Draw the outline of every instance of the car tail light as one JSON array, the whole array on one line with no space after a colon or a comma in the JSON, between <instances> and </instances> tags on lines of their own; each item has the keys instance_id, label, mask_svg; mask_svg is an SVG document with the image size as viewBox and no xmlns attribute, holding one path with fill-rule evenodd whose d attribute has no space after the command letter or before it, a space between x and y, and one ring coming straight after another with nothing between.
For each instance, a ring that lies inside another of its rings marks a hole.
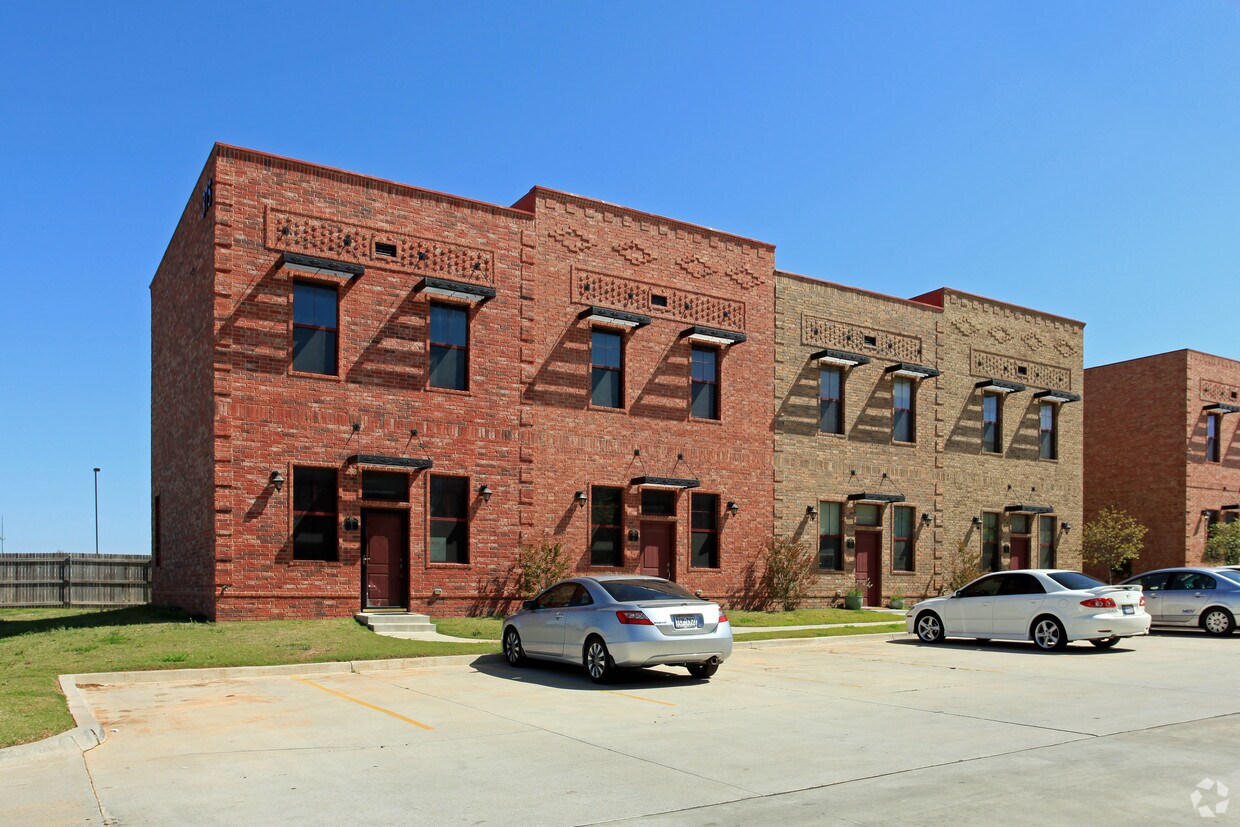
<instances>
[{"instance_id":1,"label":"car tail light","mask_svg":"<svg viewBox=\"0 0 1240 827\"><path fill-rule=\"evenodd\" d=\"M1107 597L1100 597L1081 601L1081 605L1090 608L1116 608L1116 604L1113 598Z\"/></svg>"},{"instance_id":2,"label":"car tail light","mask_svg":"<svg viewBox=\"0 0 1240 827\"><path fill-rule=\"evenodd\" d=\"M641 611L635 610L622 610L616 612L617 618L621 624L630 625L653 625L652 621Z\"/></svg>"},{"instance_id":3,"label":"car tail light","mask_svg":"<svg viewBox=\"0 0 1240 827\"><path fill-rule=\"evenodd\" d=\"M1141 595L1139 599L1139 605L1143 607L1147 604L1143 595Z\"/></svg>"},{"instance_id":4,"label":"car tail light","mask_svg":"<svg viewBox=\"0 0 1240 827\"><path fill-rule=\"evenodd\" d=\"M728 622L727 615L722 612L720 612L718 623Z\"/></svg>"}]
</instances>

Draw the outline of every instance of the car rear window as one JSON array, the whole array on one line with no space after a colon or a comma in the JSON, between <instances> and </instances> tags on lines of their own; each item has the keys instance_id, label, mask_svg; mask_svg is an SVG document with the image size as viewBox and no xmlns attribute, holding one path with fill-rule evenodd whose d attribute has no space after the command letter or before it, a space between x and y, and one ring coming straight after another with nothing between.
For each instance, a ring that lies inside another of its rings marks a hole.
<instances>
[{"instance_id":1,"label":"car rear window","mask_svg":"<svg viewBox=\"0 0 1240 827\"><path fill-rule=\"evenodd\" d=\"M1240 572L1229 570L1218 570L1214 572L1221 577L1234 582L1240 583Z\"/></svg>"},{"instance_id":2,"label":"car rear window","mask_svg":"<svg viewBox=\"0 0 1240 827\"><path fill-rule=\"evenodd\" d=\"M1070 590L1088 590L1108 585L1094 578L1075 572L1056 572L1047 574L1052 580Z\"/></svg>"},{"instance_id":3,"label":"car rear window","mask_svg":"<svg viewBox=\"0 0 1240 827\"><path fill-rule=\"evenodd\" d=\"M600 586L618 602L634 602L654 600L679 599L700 600L697 597L679 585L670 581L633 579L635 580L611 580L598 582Z\"/></svg>"}]
</instances>

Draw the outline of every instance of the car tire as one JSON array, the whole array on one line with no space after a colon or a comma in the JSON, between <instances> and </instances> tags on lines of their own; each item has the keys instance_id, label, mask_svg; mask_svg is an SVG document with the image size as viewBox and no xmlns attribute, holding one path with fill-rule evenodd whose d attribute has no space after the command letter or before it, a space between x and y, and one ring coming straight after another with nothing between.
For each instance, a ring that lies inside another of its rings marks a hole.
<instances>
[{"instance_id":1,"label":"car tire","mask_svg":"<svg viewBox=\"0 0 1240 827\"><path fill-rule=\"evenodd\" d=\"M696 679L703 680L711 678L718 670L718 664L708 663L702 663L698 664L689 664L687 668L691 676Z\"/></svg>"},{"instance_id":2,"label":"car tire","mask_svg":"<svg viewBox=\"0 0 1240 827\"><path fill-rule=\"evenodd\" d=\"M1220 607L1211 607L1202 613L1200 624L1203 629L1209 634L1217 636L1229 636L1235 628L1235 619L1229 611Z\"/></svg>"},{"instance_id":3,"label":"car tire","mask_svg":"<svg viewBox=\"0 0 1240 827\"><path fill-rule=\"evenodd\" d=\"M527 661L522 645L519 634L514 627L508 627L505 631L503 639L503 653L507 661L510 666L517 667L525 665Z\"/></svg>"},{"instance_id":4,"label":"car tire","mask_svg":"<svg viewBox=\"0 0 1240 827\"><path fill-rule=\"evenodd\" d=\"M1054 651L1061 650L1067 646L1068 641L1065 629L1059 620L1051 616L1041 616L1034 621L1031 632L1031 636L1038 647L1044 651Z\"/></svg>"},{"instance_id":5,"label":"car tire","mask_svg":"<svg viewBox=\"0 0 1240 827\"><path fill-rule=\"evenodd\" d=\"M583 664L591 680L597 684L609 684L614 677L616 668L605 642L600 638L595 636L588 639L583 650Z\"/></svg>"},{"instance_id":6,"label":"car tire","mask_svg":"<svg viewBox=\"0 0 1240 827\"><path fill-rule=\"evenodd\" d=\"M923 643L932 644L941 643L945 637L943 625L939 616L930 610L918 615L915 625L916 634Z\"/></svg>"},{"instance_id":7,"label":"car tire","mask_svg":"<svg viewBox=\"0 0 1240 827\"><path fill-rule=\"evenodd\" d=\"M1096 647L1102 649L1110 648L1116 645L1120 639L1118 636L1112 636L1107 638L1090 640L1090 643Z\"/></svg>"}]
</instances>

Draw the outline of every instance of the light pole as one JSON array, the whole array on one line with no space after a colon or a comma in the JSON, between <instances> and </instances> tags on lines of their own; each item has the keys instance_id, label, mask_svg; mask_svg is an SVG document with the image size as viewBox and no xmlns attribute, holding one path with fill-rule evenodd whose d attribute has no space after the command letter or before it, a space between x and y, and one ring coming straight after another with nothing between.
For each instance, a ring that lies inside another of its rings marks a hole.
<instances>
[{"instance_id":1,"label":"light pole","mask_svg":"<svg viewBox=\"0 0 1240 827\"><path fill-rule=\"evenodd\" d=\"M97 467L94 468L94 494L95 516L95 550L97 557L99 554L99 539L98 516L98 476L101 469Z\"/></svg>"}]
</instances>

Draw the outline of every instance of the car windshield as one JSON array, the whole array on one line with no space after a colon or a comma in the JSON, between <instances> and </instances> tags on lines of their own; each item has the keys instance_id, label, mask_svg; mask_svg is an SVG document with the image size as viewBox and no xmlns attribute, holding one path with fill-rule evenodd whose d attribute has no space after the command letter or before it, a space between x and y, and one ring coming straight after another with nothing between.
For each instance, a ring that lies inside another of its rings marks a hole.
<instances>
[{"instance_id":1,"label":"car windshield","mask_svg":"<svg viewBox=\"0 0 1240 827\"><path fill-rule=\"evenodd\" d=\"M633 580L608 580L597 583L618 602L635 602L655 600L680 599L700 600L697 597L676 583L660 580L631 579Z\"/></svg>"},{"instance_id":2,"label":"car windshield","mask_svg":"<svg viewBox=\"0 0 1240 827\"><path fill-rule=\"evenodd\" d=\"M1225 569L1214 570L1214 573L1235 583L1240 583L1240 571L1229 570Z\"/></svg>"},{"instance_id":3,"label":"car windshield","mask_svg":"<svg viewBox=\"0 0 1240 827\"><path fill-rule=\"evenodd\" d=\"M1108 585L1096 579L1077 572L1055 572L1047 574L1052 580L1069 590L1089 590Z\"/></svg>"}]
</instances>

